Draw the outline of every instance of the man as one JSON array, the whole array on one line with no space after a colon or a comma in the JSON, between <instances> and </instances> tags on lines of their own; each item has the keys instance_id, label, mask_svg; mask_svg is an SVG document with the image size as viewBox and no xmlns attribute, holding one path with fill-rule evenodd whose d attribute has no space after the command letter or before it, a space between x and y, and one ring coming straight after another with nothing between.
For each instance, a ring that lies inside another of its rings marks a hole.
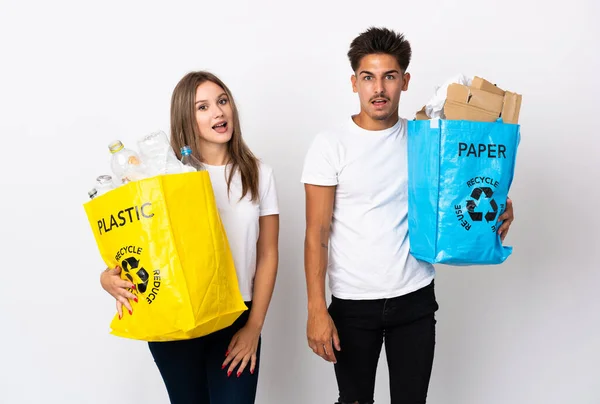
<instances>
[{"instance_id":1,"label":"man","mask_svg":"<svg viewBox=\"0 0 600 404\"><path fill-rule=\"evenodd\" d=\"M416 259L409 252L408 223L407 150L407 121L398 117L398 109L401 93L408 89L410 74L406 72L411 56L411 48L403 35L384 28L370 28L352 41L348 55L354 73L351 77L352 86L360 101L360 112L336 128L318 133L306 156L302 178L306 194L305 266L308 297L307 334L309 345L317 355L333 363L339 390L339 403L373 403L376 369L383 342L386 348L392 403L425 403L434 356L436 312L438 308L434 291L434 267ZM509 199L506 212L498 219L505 221L499 230L503 240L513 219L512 205ZM328 271L332 298L331 305L327 308L325 294L325 275Z\"/></svg>"}]
</instances>

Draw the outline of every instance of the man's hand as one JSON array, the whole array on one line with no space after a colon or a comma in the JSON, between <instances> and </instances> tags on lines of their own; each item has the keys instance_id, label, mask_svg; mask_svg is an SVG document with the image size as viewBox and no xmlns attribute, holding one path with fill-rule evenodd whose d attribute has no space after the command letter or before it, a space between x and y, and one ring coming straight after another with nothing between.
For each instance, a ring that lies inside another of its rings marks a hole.
<instances>
[{"instance_id":1,"label":"man's hand","mask_svg":"<svg viewBox=\"0 0 600 404\"><path fill-rule=\"evenodd\" d=\"M315 354L320 356L327 361L335 363L337 362L333 349L334 346L337 351L341 351L339 336L333 321L326 308L316 310L309 310L307 325L307 334L308 344Z\"/></svg>"},{"instance_id":2,"label":"man's hand","mask_svg":"<svg viewBox=\"0 0 600 404\"><path fill-rule=\"evenodd\" d=\"M514 214L512 200L509 198L507 198L505 212L498 218L498 222L504 221L498 230L498 234L499 234L503 242L505 238L514 219Z\"/></svg>"}]
</instances>

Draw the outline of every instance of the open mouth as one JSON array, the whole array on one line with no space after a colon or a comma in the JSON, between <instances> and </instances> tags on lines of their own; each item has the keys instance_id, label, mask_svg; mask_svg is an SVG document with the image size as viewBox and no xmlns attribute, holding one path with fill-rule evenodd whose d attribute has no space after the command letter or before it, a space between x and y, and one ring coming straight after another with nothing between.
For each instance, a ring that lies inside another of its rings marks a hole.
<instances>
[{"instance_id":1,"label":"open mouth","mask_svg":"<svg viewBox=\"0 0 600 404\"><path fill-rule=\"evenodd\" d=\"M385 99L376 99L371 102L375 107L381 107L386 105L388 101Z\"/></svg>"},{"instance_id":2,"label":"open mouth","mask_svg":"<svg viewBox=\"0 0 600 404\"><path fill-rule=\"evenodd\" d=\"M220 122L212 127L212 129L219 133L223 133L226 132L227 128L227 122L225 121L221 122Z\"/></svg>"}]
</instances>

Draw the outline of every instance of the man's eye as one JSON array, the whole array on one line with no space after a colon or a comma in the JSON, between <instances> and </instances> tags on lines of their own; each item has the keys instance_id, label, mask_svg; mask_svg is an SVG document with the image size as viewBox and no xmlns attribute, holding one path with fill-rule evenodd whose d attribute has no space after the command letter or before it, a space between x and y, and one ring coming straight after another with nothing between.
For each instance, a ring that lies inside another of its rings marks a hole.
<instances>
[{"instance_id":1,"label":"man's eye","mask_svg":"<svg viewBox=\"0 0 600 404\"><path fill-rule=\"evenodd\" d=\"M365 75L364 80L367 80L368 81L372 79L372 76L366 76Z\"/></svg>"},{"instance_id":2,"label":"man's eye","mask_svg":"<svg viewBox=\"0 0 600 404\"><path fill-rule=\"evenodd\" d=\"M395 78L396 77L392 75L388 75L385 77L389 80L394 80Z\"/></svg>"}]
</instances>

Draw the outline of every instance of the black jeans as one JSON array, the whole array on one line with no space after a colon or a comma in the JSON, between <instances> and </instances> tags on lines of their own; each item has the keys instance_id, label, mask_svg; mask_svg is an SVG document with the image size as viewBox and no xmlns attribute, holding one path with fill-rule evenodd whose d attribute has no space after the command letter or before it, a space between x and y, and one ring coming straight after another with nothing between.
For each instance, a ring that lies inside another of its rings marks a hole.
<instances>
[{"instance_id":1,"label":"black jeans","mask_svg":"<svg viewBox=\"0 0 600 404\"><path fill-rule=\"evenodd\" d=\"M438 309L433 282L428 286L406 295L389 299L367 300L344 300L333 297L329 311L339 334L341 351L335 351L337 361L335 370L339 391L339 403L373 403L376 371L382 345L384 342L389 371L391 404L425 404L433 362L435 341L435 313Z\"/></svg>"},{"instance_id":2,"label":"black jeans","mask_svg":"<svg viewBox=\"0 0 600 404\"><path fill-rule=\"evenodd\" d=\"M195 339L169 342L150 342L149 347L166 386L171 404L253 404L255 400L260 359L260 338L257 353L257 360L254 374L250 374L250 362L246 367L241 376L237 377L237 369L228 377L227 372L228 368L222 369L222 364L225 359L225 354L233 336L238 331L246 324L249 316L249 309L236 320L232 326L209 335ZM250 310L251 303L245 302Z\"/></svg>"}]
</instances>

